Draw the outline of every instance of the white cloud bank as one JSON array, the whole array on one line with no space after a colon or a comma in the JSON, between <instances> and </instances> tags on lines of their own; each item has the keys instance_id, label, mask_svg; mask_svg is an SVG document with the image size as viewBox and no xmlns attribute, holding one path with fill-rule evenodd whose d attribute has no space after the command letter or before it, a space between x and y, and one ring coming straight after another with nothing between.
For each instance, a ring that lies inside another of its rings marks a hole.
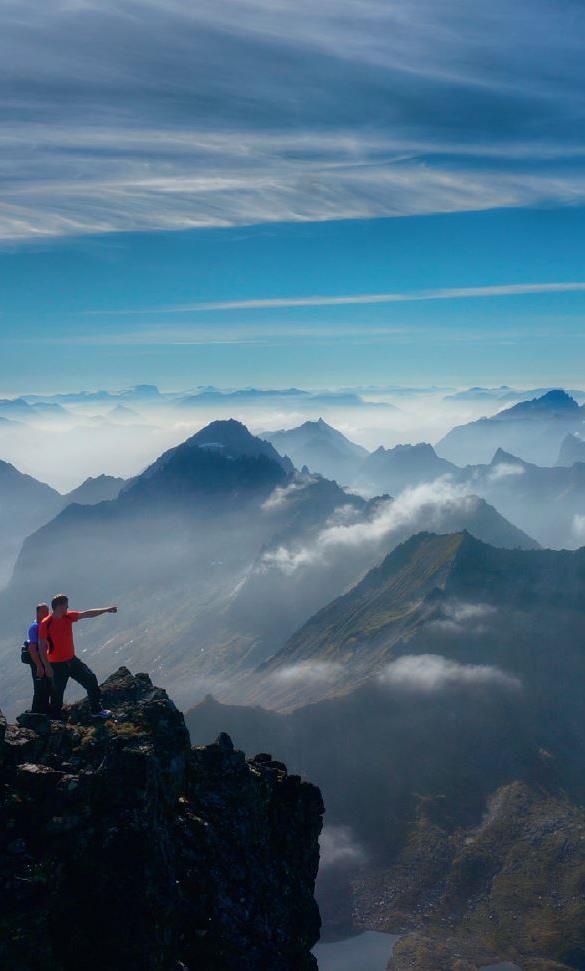
<instances>
[{"instance_id":1,"label":"white cloud bank","mask_svg":"<svg viewBox=\"0 0 585 971\"><path fill-rule=\"evenodd\" d=\"M328 684L343 672L343 666L333 662L303 661L277 669L270 676L274 683L283 685L306 686Z\"/></svg>"},{"instance_id":2,"label":"white cloud bank","mask_svg":"<svg viewBox=\"0 0 585 971\"><path fill-rule=\"evenodd\" d=\"M274 567L292 575L297 570L320 562L348 548L374 547L411 524L416 529L436 529L440 531L443 518L447 513L472 512L478 501L476 497L469 494L465 487L454 484L446 478L405 490L396 499L381 502L370 519L359 518L359 512L345 506L315 537L311 544L296 548L281 546L264 554L262 562L265 567Z\"/></svg>"},{"instance_id":3,"label":"white cloud bank","mask_svg":"<svg viewBox=\"0 0 585 971\"><path fill-rule=\"evenodd\" d=\"M519 464L507 463L499 463L491 469L488 474L489 480L493 482L507 478L521 475L525 473L525 467Z\"/></svg>"},{"instance_id":4,"label":"white cloud bank","mask_svg":"<svg viewBox=\"0 0 585 971\"><path fill-rule=\"evenodd\" d=\"M368 858L366 852L355 838L350 827L339 824L325 825L320 837L320 867L360 865Z\"/></svg>"},{"instance_id":5,"label":"white cloud bank","mask_svg":"<svg viewBox=\"0 0 585 971\"><path fill-rule=\"evenodd\" d=\"M573 518L572 529L573 534L576 540L579 542L585 543L585 514L575 514Z\"/></svg>"},{"instance_id":6,"label":"white cloud bank","mask_svg":"<svg viewBox=\"0 0 585 971\"><path fill-rule=\"evenodd\" d=\"M439 655L426 654L422 655L406 655L389 664L377 679L384 685L429 693L457 686L494 686L508 690L521 690L521 682L515 677L502 671L496 667L485 665L465 664L451 660Z\"/></svg>"}]
</instances>

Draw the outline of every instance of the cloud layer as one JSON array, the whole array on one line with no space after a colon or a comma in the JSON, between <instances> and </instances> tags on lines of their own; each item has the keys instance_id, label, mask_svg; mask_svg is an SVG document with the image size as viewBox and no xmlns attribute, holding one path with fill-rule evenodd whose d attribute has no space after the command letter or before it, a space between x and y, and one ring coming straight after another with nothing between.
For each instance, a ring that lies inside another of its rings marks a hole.
<instances>
[{"instance_id":1,"label":"cloud layer","mask_svg":"<svg viewBox=\"0 0 585 971\"><path fill-rule=\"evenodd\" d=\"M495 667L486 665L462 664L438 655L427 654L425 655L408 655L400 658L390 664L379 676L379 681L385 685L417 691L433 692L457 686L495 686L509 690L520 691L521 681Z\"/></svg>"},{"instance_id":2,"label":"cloud layer","mask_svg":"<svg viewBox=\"0 0 585 971\"><path fill-rule=\"evenodd\" d=\"M354 866L364 863L367 858L366 851L356 839L350 827L340 824L325 825L320 837L320 864L321 868L335 866Z\"/></svg>"},{"instance_id":3,"label":"cloud layer","mask_svg":"<svg viewBox=\"0 0 585 971\"><path fill-rule=\"evenodd\" d=\"M114 231L236 225L268 221L361 218L585 201L581 132L584 66L580 39L585 25L585 11L580 3L543 0L464 5L454 0L326 0L271 3L266 0L200 0L188 5L168 0L65 0L49 4L36 0L1 0L0 39L4 86L0 107L1 135L0 172L4 188L0 201L0 238L16 239Z\"/></svg>"},{"instance_id":4,"label":"cloud layer","mask_svg":"<svg viewBox=\"0 0 585 971\"><path fill-rule=\"evenodd\" d=\"M381 501L370 518L365 519L351 506L341 507L322 530L305 546L294 548L282 545L265 553L262 560L263 567L274 567L285 573L291 574L302 568L334 558L347 548L374 548L409 525L418 532L422 529L441 531L447 514L454 513L464 514L473 511L479 500L463 486L459 486L444 478L403 491L397 498Z\"/></svg>"}]
</instances>

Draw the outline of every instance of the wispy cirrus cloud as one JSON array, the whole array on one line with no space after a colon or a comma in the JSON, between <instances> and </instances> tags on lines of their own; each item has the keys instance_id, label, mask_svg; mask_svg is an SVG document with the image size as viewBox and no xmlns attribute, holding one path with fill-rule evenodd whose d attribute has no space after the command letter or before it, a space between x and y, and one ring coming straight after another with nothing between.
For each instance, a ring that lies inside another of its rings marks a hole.
<instances>
[{"instance_id":1,"label":"wispy cirrus cloud","mask_svg":"<svg viewBox=\"0 0 585 971\"><path fill-rule=\"evenodd\" d=\"M581 105L585 75L581 45L585 16L581 5L540 0L465 5L453 0L294 0L198 0L188 5L170 0L74 0L50 4L35 0L4 0L0 5L0 47L4 84L0 107L0 178L0 239L22 239L134 230L171 230L280 221L317 221L585 202Z\"/></svg>"},{"instance_id":2,"label":"wispy cirrus cloud","mask_svg":"<svg viewBox=\"0 0 585 971\"><path fill-rule=\"evenodd\" d=\"M312 295L307 296L194 303L153 308L90 311L91 314L139 315L169 313L173 314L212 311L249 310L271 310L288 308L369 305L427 301L472 299L560 293L585 292L585 281L568 281L570 282L527 283L427 290L423 290L401 293L400 292L326 296Z\"/></svg>"}]
</instances>

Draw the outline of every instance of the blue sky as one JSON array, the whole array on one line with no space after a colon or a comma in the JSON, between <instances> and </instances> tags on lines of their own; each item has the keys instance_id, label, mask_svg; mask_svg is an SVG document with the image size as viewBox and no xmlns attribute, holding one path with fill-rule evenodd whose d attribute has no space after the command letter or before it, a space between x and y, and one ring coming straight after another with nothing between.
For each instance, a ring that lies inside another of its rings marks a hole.
<instances>
[{"instance_id":1,"label":"blue sky","mask_svg":"<svg viewBox=\"0 0 585 971\"><path fill-rule=\"evenodd\" d=\"M257 385L466 384L471 383L580 384L585 305L584 227L585 221L584 53L585 9L581 2L530 0L481 4L452 0L197 0L189 4L140 0L0 0L0 333L3 393L31 390L31 359L51 362L38 379L44 391L155 381L164 387Z\"/></svg>"}]
</instances>

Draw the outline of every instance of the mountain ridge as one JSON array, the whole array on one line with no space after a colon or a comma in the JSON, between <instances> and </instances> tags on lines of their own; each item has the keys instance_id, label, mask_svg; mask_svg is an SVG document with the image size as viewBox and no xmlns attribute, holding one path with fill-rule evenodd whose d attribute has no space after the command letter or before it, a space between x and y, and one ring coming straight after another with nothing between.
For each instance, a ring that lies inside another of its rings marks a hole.
<instances>
[{"instance_id":1,"label":"mountain ridge","mask_svg":"<svg viewBox=\"0 0 585 971\"><path fill-rule=\"evenodd\" d=\"M461 466L486 462L498 447L519 455L526 460L541 465L552 465L556 460L561 441L567 432L576 431L584 425L584 411L570 395L560 389L551 391L540 397L518 403L488 418L484 417L466 424L455 426L437 443L437 453Z\"/></svg>"}]
</instances>

